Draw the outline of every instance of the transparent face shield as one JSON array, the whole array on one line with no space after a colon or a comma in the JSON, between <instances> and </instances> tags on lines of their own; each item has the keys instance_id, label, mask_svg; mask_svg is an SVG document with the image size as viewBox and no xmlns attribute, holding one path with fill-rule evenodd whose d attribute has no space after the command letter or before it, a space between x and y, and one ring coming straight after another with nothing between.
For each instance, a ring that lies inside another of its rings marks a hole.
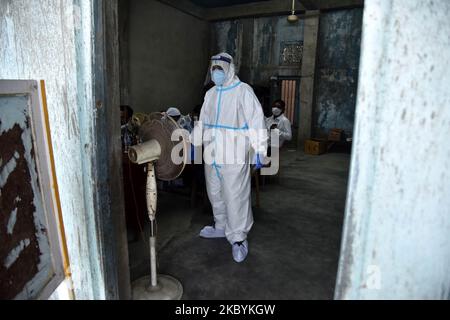
<instances>
[{"instance_id":1,"label":"transparent face shield","mask_svg":"<svg viewBox=\"0 0 450 320\"><path fill-rule=\"evenodd\" d=\"M205 82L204 85L206 86L212 83L213 85L211 73L212 74L213 66L220 66L223 70L227 76L227 80L234 76L234 74L232 76L229 72L234 73L233 70L234 70L233 66L233 62L232 58L221 54L218 55L214 56L211 58L207 73L205 78Z\"/></svg>"}]
</instances>

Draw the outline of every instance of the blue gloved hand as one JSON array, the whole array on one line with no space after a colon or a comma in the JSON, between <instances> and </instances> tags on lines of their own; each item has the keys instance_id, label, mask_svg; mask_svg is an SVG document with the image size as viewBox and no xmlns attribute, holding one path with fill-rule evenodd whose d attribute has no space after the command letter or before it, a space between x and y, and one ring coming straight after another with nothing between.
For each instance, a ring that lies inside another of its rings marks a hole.
<instances>
[{"instance_id":1,"label":"blue gloved hand","mask_svg":"<svg viewBox=\"0 0 450 320\"><path fill-rule=\"evenodd\" d=\"M191 144L190 163L193 163L195 160L195 148L193 144Z\"/></svg>"},{"instance_id":2,"label":"blue gloved hand","mask_svg":"<svg viewBox=\"0 0 450 320\"><path fill-rule=\"evenodd\" d=\"M256 170L263 168L264 164L262 162L262 158L263 158L260 154L256 154L255 157L254 164L255 162L255 169L258 169Z\"/></svg>"}]
</instances>

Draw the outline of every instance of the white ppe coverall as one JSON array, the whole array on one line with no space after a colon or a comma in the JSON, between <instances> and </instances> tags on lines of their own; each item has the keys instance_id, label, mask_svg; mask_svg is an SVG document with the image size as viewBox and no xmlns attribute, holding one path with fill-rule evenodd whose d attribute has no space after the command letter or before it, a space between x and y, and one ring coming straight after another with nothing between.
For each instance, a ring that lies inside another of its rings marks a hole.
<instances>
[{"instance_id":1,"label":"white ppe coverall","mask_svg":"<svg viewBox=\"0 0 450 320\"><path fill-rule=\"evenodd\" d=\"M250 153L266 156L267 132L262 107L250 86L240 81L236 75L232 57L224 52L212 57L210 71L217 65L223 68L226 77L222 86L215 86L206 93L199 120L203 127L203 136L206 185L209 199L212 205L216 229L225 230L226 239L231 243L245 241L253 223L253 216L251 206L251 177L250 164L251 158Z\"/></svg>"}]
</instances>

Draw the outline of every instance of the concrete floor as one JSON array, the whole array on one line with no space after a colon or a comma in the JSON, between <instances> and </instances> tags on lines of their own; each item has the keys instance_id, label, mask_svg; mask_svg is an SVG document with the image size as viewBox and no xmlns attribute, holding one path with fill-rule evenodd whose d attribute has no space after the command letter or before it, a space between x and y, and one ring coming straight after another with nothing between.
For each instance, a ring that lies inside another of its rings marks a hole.
<instances>
[{"instance_id":1,"label":"concrete floor","mask_svg":"<svg viewBox=\"0 0 450 320\"><path fill-rule=\"evenodd\" d=\"M184 286L184 299L262 299L333 299L338 262L345 204L348 172L350 156L348 154L332 153L319 156L311 156L293 151L285 151L282 155L282 169L279 181L273 180L261 189L261 209L254 208L255 224L249 236L250 252L246 261L241 264L234 263L231 253L231 247L225 239L209 240L199 238L198 234L202 227L213 222L212 214L208 205L190 210L188 197L161 193L159 198L158 231L159 273L174 275ZM132 280L149 273L148 248L141 242L130 243L130 263Z\"/></svg>"}]
</instances>

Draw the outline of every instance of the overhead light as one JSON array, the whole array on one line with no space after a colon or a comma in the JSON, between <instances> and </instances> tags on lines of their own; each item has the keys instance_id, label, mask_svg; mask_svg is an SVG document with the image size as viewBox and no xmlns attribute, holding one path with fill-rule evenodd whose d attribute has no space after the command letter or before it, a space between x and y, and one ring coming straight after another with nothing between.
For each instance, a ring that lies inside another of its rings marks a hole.
<instances>
[{"instance_id":1,"label":"overhead light","mask_svg":"<svg viewBox=\"0 0 450 320\"><path fill-rule=\"evenodd\" d=\"M299 19L295 12L295 0L292 0L292 14L288 16L287 20L292 23L294 23L298 21Z\"/></svg>"}]
</instances>

